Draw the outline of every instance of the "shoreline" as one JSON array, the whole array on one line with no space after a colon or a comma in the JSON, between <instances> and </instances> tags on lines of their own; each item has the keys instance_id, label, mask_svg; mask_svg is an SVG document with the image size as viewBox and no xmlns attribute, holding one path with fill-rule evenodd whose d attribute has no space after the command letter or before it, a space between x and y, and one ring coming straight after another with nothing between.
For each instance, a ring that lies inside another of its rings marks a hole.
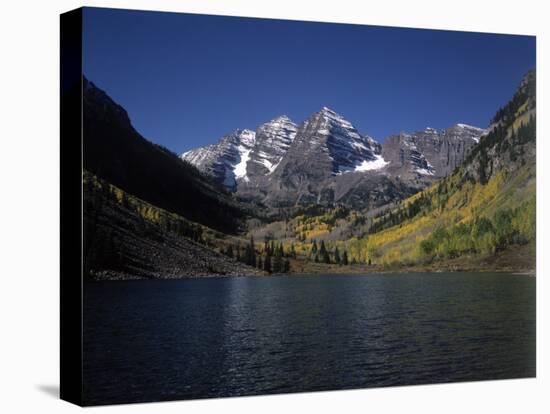
<instances>
[{"instance_id":1,"label":"shoreline","mask_svg":"<svg viewBox=\"0 0 550 414\"><path fill-rule=\"evenodd\" d=\"M248 278L271 277L287 276L288 277L313 276L358 276L381 275L408 274L415 274L424 273L428 274L449 273L454 273L458 274L463 273L495 273L510 274L529 277L536 277L536 270L528 269L515 270L511 269L439 269L435 270L425 269L409 268L407 269L370 269L366 271L363 269L355 269L349 272L337 271L333 271L333 269L326 269L322 272L320 271L298 272L263 274L222 274L200 275L194 276L184 275L180 277L147 277L124 274L117 274L114 272L109 272L111 277L106 277L99 279L86 278L85 283L94 283L124 281L155 280L159 281L204 279L229 278Z\"/></svg>"}]
</instances>

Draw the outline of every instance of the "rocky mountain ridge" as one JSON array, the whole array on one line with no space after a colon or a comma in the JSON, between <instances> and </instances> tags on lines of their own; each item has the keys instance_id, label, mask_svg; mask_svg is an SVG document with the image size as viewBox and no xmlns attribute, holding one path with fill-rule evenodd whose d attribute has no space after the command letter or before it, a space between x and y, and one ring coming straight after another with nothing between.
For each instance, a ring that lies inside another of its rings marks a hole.
<instances>
[{"instance_id":1,"label":"rocky mountain ridge","mask_svg":"<svg viewBox=\"0 0 550 414\"><path fill-rule=\"evenodd\" d=\"M237 184L237 180L246 178L246 167L249 159L249 155L254 147L255 141L255 132L247 129L238 129L233 132L223 137L218 143L195 149L187 152L181 155L182 159L196 166L204 172L210 175L229 189L235 188Z\"/></svg>"},{"instance_id":2,"label":"rocky mountain ridge","mask_svg":"<svg viewBox=\"0 0 550 414\"><path fill-rule=\"evenodd\" d=\"M402 133L388 137L382 145L368 135L360 133L351 122L330 108L324 107L298 125L284 115L259 126L255 132L248 130L238 130L222 138L219 143L197 148L184 153L180 157L216 179L229 190L246 199L254 200L274 208L298 206L311 203L328 205L333 204L345 204L355 208L376 207L388 202L405 197L444 177L459 165L487 130L464 124L457 124L443 130L430 128L412 133Z\"/></svg>"}]
</instances>

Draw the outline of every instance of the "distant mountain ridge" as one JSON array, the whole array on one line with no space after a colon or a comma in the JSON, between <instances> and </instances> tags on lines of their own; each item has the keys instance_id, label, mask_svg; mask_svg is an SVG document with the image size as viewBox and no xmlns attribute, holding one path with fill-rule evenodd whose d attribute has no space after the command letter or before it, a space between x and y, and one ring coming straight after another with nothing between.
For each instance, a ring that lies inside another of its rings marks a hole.
<instances>
[{"instance_id":1,"label":"distant mountain ridge","mask_svg":"<svg viewBox=\"0 0 550 414\"><path fill-rule=\"evenodd\" d=\"M238 130L222 138L219 143L197 148L184 153L180 157L214 178L228 189L245 198L252 199L271 207L289 207L311 203L322 204L342 203L358 208L378 206L390 201L406 197L448 174L461 163L487 130L464 124L457 124L444 130L429 128L413 133L403 133L388 137L382 145L366 134L362 134L342 115L327 107L323 108L298 125L284 115L259 126L255 132L248 130Z\"/></svg>"},{"instance_id":2,"label":"distant mountain ridge","mask_svg":"<svg viewBox=\"0 0 550 414\"><path fill-rule=\"evenodd\" d=\"M382 155L390 162L389 169L395 174L418 174L442 179L462 163L470 151L479 141L481 137L487 134L488 130L464 124L456 124L446 129L440 130L428 127L422 131L411 133L402 133L388 137L384 142Z\"/></svg>"}]
</instances>

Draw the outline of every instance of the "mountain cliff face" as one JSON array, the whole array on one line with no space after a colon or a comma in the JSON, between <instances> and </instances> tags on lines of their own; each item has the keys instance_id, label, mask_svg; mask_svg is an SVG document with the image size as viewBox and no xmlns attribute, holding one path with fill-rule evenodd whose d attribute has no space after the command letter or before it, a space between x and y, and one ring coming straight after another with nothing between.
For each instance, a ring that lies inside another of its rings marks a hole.
<instances>
[{"instance_id":1,"label":"mountain cliff face","mask_svg":"<svg viewBox=\"0 0 550 414\"><path fill-rule=\"evenodd\" d=\"M302 173L304 164L318 165L314 169L325 178L344 173L356 171L364 171L382 168L385 163L380 157L380 145L370 137L360 135L353 125L343 117L326 107L314 114L300 126L292 146L287 154L283 159L278 169L274 172L274 176L291 176L294 172Z\"/></svg>"},{"instance_id":2,"label":"mountain cliff face","mask_svg":"<svg viewBox=\"0 0 550 414\"><path fill-rule=\"evenodd\" d=\"M231 191L235 191L238 186L247 186L251 181L255 184L255 180L271 174L276 168L288 150L296 135L297 127L289 118L283 115L261 125L255 132L247 129L242 130L238 129L232 133L223 137L218 143L194 149L181 154L182 159L194 165L202 171L213 177Z\"/></svg>"},{"instance_id":3,"label":"mountain cliff face","mask_svg":"<svg viewBox=\"0 0 550 414\"><path fill-rule=\"evenodd\" d=\"M297 125L290 120L287 116L283 115L268 122L260 126L256 132L256 141L249 158L246 169L246 176L243 178L245 182L249 182L251 178L265 176L271 174L277 167L293 142L297 132Z\"/></svg>"},{"instance_id":4,"label":"mountain cliff face","mask_svg":"<svg viewBox=\"0 0 550 414\"><path fill-rule=\"evenodd\" d=\"M462 163L471 150L488 131L483 129L463 124L457 124L444 130L438 130L430 128L410 134L404 133L388 137L384 142L382 154L385 160L390 161L389 170L394 174L403 177L412 178L421 176L438 179L446 176Z\"/></svg>"},{"instance_id":5,"label":"mountain cliff face","mask_svg":"<svg viewBox=\"0 0 550 414\"><path fill-rule=\"evenodd\" d=\"M246 177L246 170L249 159L250 152L254 148L255 140L255 133L247 129L242 130L238 129L232 133L225 136L221 139L219 143L189 151L181 155L182 159L194 165L202 171L210 175L229 189L235 189L238 180Z\"/></svg>"},{"instance_id":6,"label":"mountain cliff face","mask_svg":"<svg viewBox=\"0 0 550 414\"><path fill-rule=\"evenodd\" d=\"M329 108L325 107L311 116L299 127L294 141L276 169L262 185L264 194L263 202L273 207L289 207L311 203L320 204L330 204L338 201L342 192L337 187L337 181L343 182L354 181L352 176L382 170L386 164L381 155L381 146L370 137L361 135L349 121ZM336 180L340 176L346 176L346 179Z\"/></svg>"},{"instance_id":7,"label":"mountain cliff face","mask_svg":"<svg viewBox=\"0 0 550 414\"><path fill-rule=\"evenodd\" d=\"M195 149L184 153L181 157L216 179L228 189L245 199L254 200L273 208L286 208L309 204L333 205L342 204L355 208L377 207L413 194L446 175L459 165L487 130L462 124L455 125L445 130L437 130L430 128L410 134L406 133L388 137L382 146L368 135L361 134L346 118L325 106L298 126L284 115L260 126L255 133L248 130L238 131L223 138L219 143Z\"/></svg>"}]
</instances>

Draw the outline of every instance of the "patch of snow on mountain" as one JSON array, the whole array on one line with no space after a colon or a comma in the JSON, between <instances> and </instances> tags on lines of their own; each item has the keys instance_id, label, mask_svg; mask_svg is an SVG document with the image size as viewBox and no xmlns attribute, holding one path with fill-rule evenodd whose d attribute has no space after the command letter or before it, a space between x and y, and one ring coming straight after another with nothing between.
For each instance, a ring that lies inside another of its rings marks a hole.
<instances>
[{"instance_id":1,"label":"patch of snow on mountain","mask_svg":"<svg viewBox=\"0 0 550 414\"><path fill-rule=\"evenodd\" d=\"M269 170L268 174L272 173L280 161L280 159L278 159L278 161L274 163L269 160L269 157L271 157L271 155L263 151L259 151L258 154L258 158L255 162L264 166Z\"/></svg>"},{"instance_id":2,"label":"patch of snow on mountain","mask_svg":"<svg viewBox=\"0 0 550 414\"><path fill-rule=\"evenodd\" d=\"M351 144L353 147L365 150L367 150L367 148L363 143L359 142L352 142Z\"/></svg>"},{"instance_id":3,"label":"patch of snow on mountain","mask_svg":"<svg viewBox=\"0 0 550 414\"><path fill-rule=\"evenodd\" d=\"M402 134L403 139L402 140L403 144L407 147L412 149L411 150L417 151L417 148L412 136L413 135L407 134Z\"/></svg>"},{"instance_id":4,"label":"patch of snow on mountain","mask_svg":"<svg viewBox=\"0 0 550 414\"><path fill-rule=\"evenodd\" d=\"M360 137L355 131L355 129L351 123L342 116L334 111L326 107L323 107L320 112L323 119L331 126L337 126L345 130L348 135L352 135L355 137Z\"/></svg>"},{"instance_id":5,"label":"patch of snow on mountain","mask_svg":"<svg viewBox=\"0 0 550 414\"><path fill-rule=\"evenodd\" d=\"M458 123L457 126L461 128L474 130L482 132L485 129L477 127L466 124L460 123Z\"/></svg>"},{"instance_id":6,"label":"patch of snow on mountain","mask_svg":"<svg viewBox=\"0 0 550 414\"><path fill-rule=\"evenodd\" d=\"M252 150L255 143L255 139L256 135L255 132L247 129L245 129L240 132L239 137L239 143L237 149L239 156L238 162L234 165L233 170L233 174L235 179L242 179L247 182L249 181L249 177L247 175L247 165L250 158L250 154Z\"/></svg>"},{"instance_id":7,"label":"patch of snow on mountain","mask_svg":"<svg viewBox=\"0 0 550 414\"><path fill-rule=\"evenodd\" d=\"M249 179L246 173L246 169L248 161L249 161L250 157L251 148L247 148L241 145L238 149L240 154L240 160L235 166L233 172L236 179L243 179L248 183Z\"/></svg>"},{"instance_id":8,"label":"patch of snow on mountain","mask_svg":"<svg viewBox=\"0 0 550 414\"><path fill-rule=\"evenodd\" d=\"M256 136L255 132L247 129L245 129L241 132L240 137L240 142L244 145L249 146L249 147L254 145L255 141L255 136Z\"/></svg>"},{"instance_id":9,"label":"patch of snow on mountain","mask_svg":"<svg viewBox=\"0 0 550 414\"><path fill-rule=\"evenodd\" d=\"M487 129L477 127L466 124L461 123L457 123L456 127L466 131L469 135L471 139L478 143L480 138L488 133Z\"/></svg>"},{"instance_id":10,"label":"patch of snow on mountain","mask_svg":"<svg viewBox=\"0 0 550 414\"><path fill-rule=\"evenodd\" d=\"M273 172L279 163L276 163L274 164L269 161L270 160L264 159L263 158L262 163L269 171L269 174Z\"/></svg>"},{"instance_id":11,"label":"patch of snow on mountain","mask_svg":"<svg viewBox=\"0 0 550 414\"><path fill-rule=\"evenodd\" d=\"M415 170L420 174L427 175L434 175L434 172L435 171L422 168L419 168Z\"/></svg>"},{"instance_id":12,"label":"patch of snow on mountain","mask_svg":"<svg viewBox=\"0 0 550 414\"><path fill-rule=\"evenodd\" d=\"M286 115L282 115L260 126L256 133L256 139L254 147L250 155L250 160L248 172L252 176L271 174L279 164L288 150L296 135L298 126L291 121ZM258 166L263 166L259 169L258 170Z\"/></svg>"},{"instance_id":13,"label":"patch of snow on mountain","mask_svg":"<svg viewBox=\"0 0 550 414\"><path fill-rule=\"evenodd\" d=\"M383 157L381 155L375 154L375 159L370 161L364 160L360 165L355 168L355 171L360 172L380 169L386 166L390 162L385 161Z\"/></svg>"},{"instance_id":14,"label":"patch of snow on mountain","mask_svg":"<svg viewBox=\"0 0 550 414\"><path fill-rule=\"evenodd\" d=\"M435 170L433 166L427 161L426 162L426 168L417 168L415 169L417 173L425 175L433 175L435 174Z\"/></svg>"}]
</instances>

